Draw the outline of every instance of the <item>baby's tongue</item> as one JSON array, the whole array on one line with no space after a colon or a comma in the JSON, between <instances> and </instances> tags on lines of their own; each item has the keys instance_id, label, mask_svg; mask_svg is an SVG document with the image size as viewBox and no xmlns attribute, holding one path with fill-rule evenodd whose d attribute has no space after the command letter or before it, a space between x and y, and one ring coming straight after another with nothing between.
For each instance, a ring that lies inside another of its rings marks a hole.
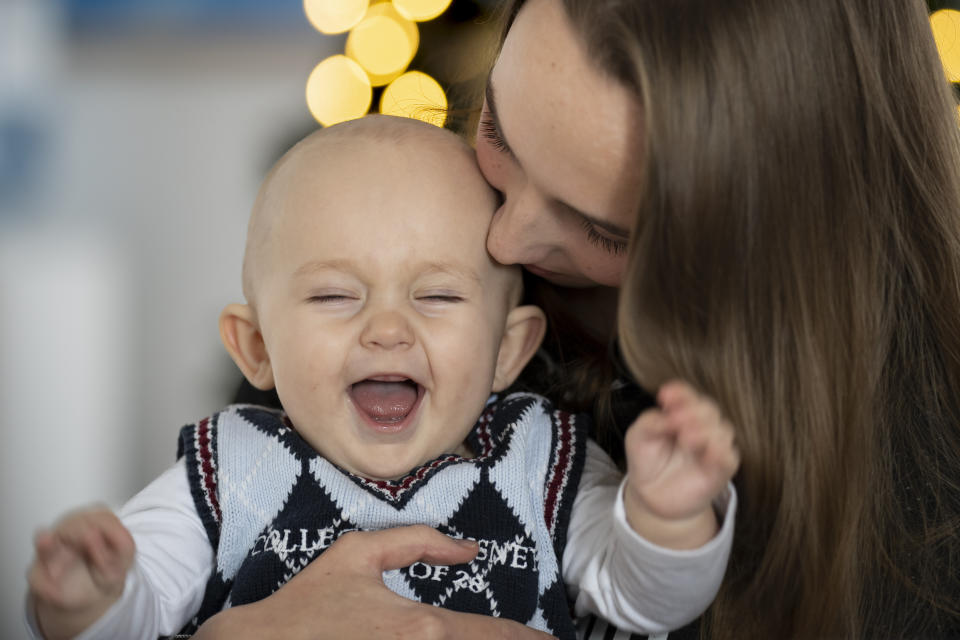
<instances>
[{"instance_id":1,"label":"baby's tongue","mask_svg":"<svg viewBox=\"0 0 960 640\"><path fill-rule=\"evenodd\" d=\"M350 391L354 404L377 422L393 422L401 420L409 414L417 398L417 386L411 382L389 382L366 380L353 385Z\"/></svg>"}]
</instances>

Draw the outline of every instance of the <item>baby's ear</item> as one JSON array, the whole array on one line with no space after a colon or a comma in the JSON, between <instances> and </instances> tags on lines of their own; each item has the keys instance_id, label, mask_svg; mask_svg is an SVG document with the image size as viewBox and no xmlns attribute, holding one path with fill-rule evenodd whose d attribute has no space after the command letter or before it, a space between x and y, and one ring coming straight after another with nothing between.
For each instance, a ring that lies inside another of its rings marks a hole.
<instances>
[{"instance_id":1,"label":"baby's ear","mask_svg":"<svg viewBox=\"0 0 960 640\"><path fill-rule=\"evenodd\" d=\"M269 356L253 310L248 304L229 304L222 312L219 319L219 328L222 341L226 349L246 378L255 388L262 390L271 390L275 385Z\"/></svg>"},{"instance_id":2,"label":"baby's ear","mask_svg":"<svg viewBox=\"0 0 960 640\"><path fill-rule=\"evenodd\" d=\"M546 318L544 312L538 307L529 305L515 307L507 316L505 332L501 342L496 365L492 391L499 392L511 385L536 352L544 336L546 328Z\"/></svg>"}]
</instances>

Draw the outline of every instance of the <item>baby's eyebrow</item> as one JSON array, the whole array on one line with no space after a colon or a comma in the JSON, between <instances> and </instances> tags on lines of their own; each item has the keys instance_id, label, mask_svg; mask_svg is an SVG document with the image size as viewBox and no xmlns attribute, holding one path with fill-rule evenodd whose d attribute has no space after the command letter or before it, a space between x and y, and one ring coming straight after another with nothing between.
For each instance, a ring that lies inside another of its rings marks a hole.
<instances>
[{"instance_id":1,"label":"baby's eyebrow","mask_svg":"<svg viewBox=\"0 0 960 640\"><path fill-rule=\"evenodd\" d=\"M416 265L416 271L422 275L441 274L446 274L471 281L479 286L483 286L483 281L478 273L472 268L466 265L448 261L425 261ZM330 260L314 260L305 263L295 270L294 277L308 276L323 271L331 270L342 271L351 271L355 266L352 261L344 259L332 259Z\"/></svg>"},{"instance_id":2,"label":"baby's eyebrow","mask_svg":"<svg viewBox=\"0 0 960 640\"><path fill-rule=\"evenodd\" d=\"M321 271L330 270L339 270L341 271L350 269L350 261L341 259L334 259L330 260L316 260L307 262L300 266L294 273L295 277L310 275Z\"/></svg>"},{"instance_id":3,"label":"baby's eyebrow","mask_svg":"<svg viewBox=\"0 0 960 640\"><path fill-rule=\"evenodd\" d=\"M423 263L419 270L424 275L429 275L435 273L452 275L456 277L469 280L478 286L482 286L483 282L481 278L477 272L471 268L465 265L444 261L431 261Z\"/></svg>"}]
</instances>

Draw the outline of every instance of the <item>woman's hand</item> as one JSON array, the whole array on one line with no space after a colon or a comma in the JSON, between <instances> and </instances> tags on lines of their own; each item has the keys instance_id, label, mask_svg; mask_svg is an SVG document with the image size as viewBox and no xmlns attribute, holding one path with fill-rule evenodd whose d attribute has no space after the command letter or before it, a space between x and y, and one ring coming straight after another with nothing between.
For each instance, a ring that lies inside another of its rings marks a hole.
<instances>
[{"instance_id":1,"label":"woman's hand","mask_svg":"<svg viewBox=\"0 0 960 640\"><path fill-rule=\"evenodd\" d=\"M352 532L344 535L320 556L274 594L258 602L229 609L211 618L194 636L194 640L283 638L289 640L312 640L353 638L486 639L547 640L550 636L512 621L474 614L460 613L412 601L390 591L383 582L382 571L405 567L419 561L430 564L445 565L466 563L476 555L478 548L474 542L453 539L425 526L413 526L373 532Z\"/></svg>"}]
</instances>

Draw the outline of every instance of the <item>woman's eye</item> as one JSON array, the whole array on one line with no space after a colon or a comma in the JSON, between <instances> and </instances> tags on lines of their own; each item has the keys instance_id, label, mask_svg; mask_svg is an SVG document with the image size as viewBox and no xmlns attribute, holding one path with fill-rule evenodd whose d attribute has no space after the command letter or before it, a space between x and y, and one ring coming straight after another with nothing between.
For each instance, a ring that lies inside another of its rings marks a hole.
<instances>
[{"instance_id":1,"label":"woman's eye","mask_svg":"<svg viewBox=\"0 0 960 640\"><path fill-rule=\"evenodd\" d=\"M588 240L593 244L607 252L617 256L621 255L625 253L628 245L627 241L613 239L599 233L593 225L585 219L582 224L586 231Z\"/></svg>"},{"instance_id":2,"label":"woman's eye","mask_svg":"<svg viewBox=\"0 0 960 640\"><path fill-rule=\"evenodd\" d=\"M478 129L481 136L496 150L503 153L511 153L510 149L499 130L490 112L484 111L481 117Z\"/></svg>"}]
</instances>

